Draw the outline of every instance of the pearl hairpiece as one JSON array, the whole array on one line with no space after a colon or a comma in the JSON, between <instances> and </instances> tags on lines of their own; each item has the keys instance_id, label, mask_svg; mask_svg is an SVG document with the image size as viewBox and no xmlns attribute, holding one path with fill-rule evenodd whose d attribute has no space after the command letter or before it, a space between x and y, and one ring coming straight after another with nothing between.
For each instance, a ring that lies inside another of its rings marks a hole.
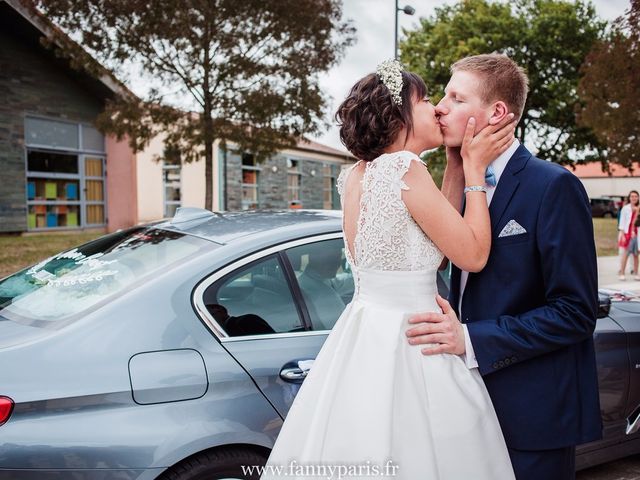
<instances>
[{"instance_id":1,"label":"pearl hairpiece","mask_svg":"<svg viewBox=\"0 0 640 480\"><path fill-rule=\"evenodd\" d=\"M400 62L396 60L386 60L380 63L376 69L376 73L380 78L383 83L389 90L394 101L398 105L402 105L402 100L401 93L403 85L402 74L403 68Z\"/></svg>"}]
</instances>

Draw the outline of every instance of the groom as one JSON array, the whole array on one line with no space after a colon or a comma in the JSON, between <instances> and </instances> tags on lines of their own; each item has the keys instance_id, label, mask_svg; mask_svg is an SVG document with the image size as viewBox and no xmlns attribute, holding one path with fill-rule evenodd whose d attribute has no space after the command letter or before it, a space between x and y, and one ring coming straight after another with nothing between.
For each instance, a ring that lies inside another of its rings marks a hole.
<instances>
[{"instance_id":1,"label":"groom","mask_svg":"<svg viewBox=\"0 0 640 480\"><path fill-rule=\"evenodd\" d=\"M453 266L449 302L438 297L443 313L416 314L409 320L413 325L406 333L411 344L440 344L436 347L422 349L425 355L440 353L463 354L468 367L479 369L495 407L518 480L563 480L575 478L575 445L601 438L601 423L593 339L597 308L597 267L591 213L588 198L579 180L563 167L537 158L514 138L513 143L488 169L488 200L492 227L492 247L486 267L480 273L468 273ZM464 178L459 151L468 117L475 117L478 130L498 122L511 111L518 118L522 115L528 90L528 80L524 71L505 55L491 54L464 58L453 65L451 78L445 90L445 96L436 108L447 149L447 166L443 183L443 192L458 211L462 210Z\"/></svg>"}]
</instances>

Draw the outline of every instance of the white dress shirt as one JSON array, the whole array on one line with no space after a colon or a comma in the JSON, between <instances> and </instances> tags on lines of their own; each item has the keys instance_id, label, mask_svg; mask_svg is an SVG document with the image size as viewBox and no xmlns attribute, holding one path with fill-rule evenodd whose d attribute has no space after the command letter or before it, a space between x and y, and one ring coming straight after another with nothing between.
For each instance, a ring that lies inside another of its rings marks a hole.
<instances>
[{"instance_id":1,"label":"white dress shirt","mask_svg":"<svg viewBox=\"0 0 640 480\"><path fill-rule=\"evenodd\" d=\"M516 138L513 143L495 160L491 164L496 180L496 186L487 186L487 194L486 194L488 205L490 205L496 188L503 173L510 159L521 144ZM478 365L468 331L467 326L462 324L465 338L465 361L468 368L477 368ZM466 284L469 276L469 272L463 270L461 272L458 309L460 319L463 319L462 304L462 300Z\"/></svg>"}]
</instances>

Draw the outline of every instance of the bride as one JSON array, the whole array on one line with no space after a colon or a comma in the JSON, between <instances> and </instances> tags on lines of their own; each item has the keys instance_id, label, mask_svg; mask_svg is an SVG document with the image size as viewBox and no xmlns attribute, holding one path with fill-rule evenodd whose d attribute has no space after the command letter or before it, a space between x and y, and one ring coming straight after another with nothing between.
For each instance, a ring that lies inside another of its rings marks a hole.
<instances>
[{"instance_id":1,"label":"bride","mask_svg":"<svg viewBox=\"0 0 640 480\"><path fill-rule=\"evenodd\" d=\"M480 271L486 263L490 248L490 221L484 188L486 167L509 145L515 126L511 117L474 135L474 120L470 118L461 150L467 187L465 213L463 218L439 191L418 154L441 145L444 140L433 107L426 95L426 86L417 75L402 70L400 64L390 60L355 84L337 112L342 143L361 161L341 173L337 183L343 207L343 227L347 258L353 269L356 293L328 336L293 403L265 467L262 479L281 478L293 479L386 478L413 480L507 480L515 478L504 441L491 401L477 369L469 369L461 357L449 354L423 356L420 346L407 343L408 318L413 312L438 311L436 282L437 270L445 256L465 271Z\"/></svg>"}]
</instances>

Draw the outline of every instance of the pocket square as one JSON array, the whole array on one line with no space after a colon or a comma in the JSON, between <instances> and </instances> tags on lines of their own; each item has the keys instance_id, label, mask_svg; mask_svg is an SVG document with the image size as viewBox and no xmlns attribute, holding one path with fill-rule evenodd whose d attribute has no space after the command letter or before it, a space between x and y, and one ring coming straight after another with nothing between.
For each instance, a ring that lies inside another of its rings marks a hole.
<instances>
[{"instance_id":1,"label":"pocket square","mask_svg":"<svg viewBox=\"0 0 640 480\"><path fill-rule=\"evenodd\" d=\"M510 220L505 226L500 233L498 237L499 238L517 235L523 234L528 232L523 227L514 220Z\"/></svg>"}]
</instances>

